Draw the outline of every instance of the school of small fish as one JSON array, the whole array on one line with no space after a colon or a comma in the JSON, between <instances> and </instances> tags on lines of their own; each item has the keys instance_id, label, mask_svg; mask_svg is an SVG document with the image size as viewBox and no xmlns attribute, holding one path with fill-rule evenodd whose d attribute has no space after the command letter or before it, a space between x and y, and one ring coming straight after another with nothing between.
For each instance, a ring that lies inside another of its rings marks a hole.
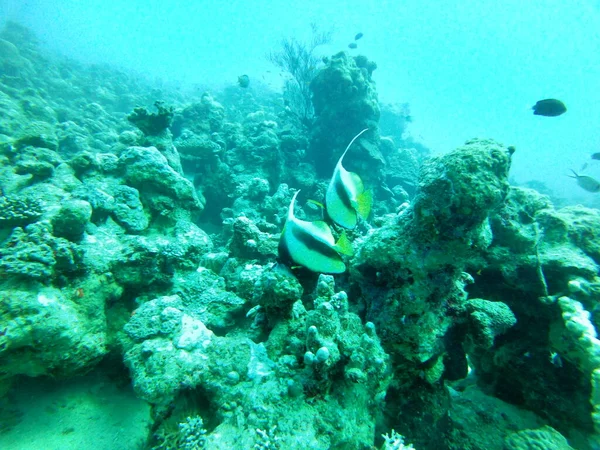
<instances>
[{"instance_id":1,"label":"school of small fish","mask_svg":"<svg viewBox=\"0 0 600 450\"><path fill-rule=\"evenodd\" d=\"M360 32L355 35L354 40L355 42L352 42L348 44L348 48L352 49L356 49L358 46L358 44L356 42L357 41L363 37L363 33L361 32Z\"/></svg>"}]
</instances>

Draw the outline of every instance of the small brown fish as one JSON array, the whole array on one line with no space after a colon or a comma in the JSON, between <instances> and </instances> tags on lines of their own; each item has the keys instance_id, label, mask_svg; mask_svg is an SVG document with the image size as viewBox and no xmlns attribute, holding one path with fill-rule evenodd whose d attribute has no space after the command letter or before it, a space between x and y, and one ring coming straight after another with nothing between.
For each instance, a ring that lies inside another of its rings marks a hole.
<instances>
[{"instance_id":1,"label":"small brown fish","mask_svg":"<svg viewBox=\"0 0 600 450\"><path fill-rule=\"evenodd\" d=\"M348 47L351 49L355 49L357 48L357 44L355 42L350 42L352 43L348 44Z\"/></svg>"},{"instance_id":2,"label":"small brown fish","mask_svg":"<svg viewBox=\"0 0 600 450\"><path fill-rule=\"evenodd\" d=\"M539 115L549 117L555 117L565 113L567 109L563 102L559 100L555 99L545 99L537 102L532 108L534 115Z\"/></svg>"},{"instance_id":3,"label":"small brown fish","mask_svg":"<svg viewBox=\"0 0 600 450\"><path fill-rule=\"evenodd\" d=\"M363 37L363 33L361 32L360 32L356 34L354 39L357 40L361 39Z\"/></svg>"},{"instance_id":4,"label":"small brown fish","mask_svg":"<svg viewBox=\"0 0 600 450\"><path fill-rule=\"evenodd\" d=\"M600 192L600 182L593 178L588 176L579 175L573 170L571 170L575 176L569 175L568 176L576 179L578 185L585 190L589 192L596 193Z\"/></svg>"},{"instance_id":5,"label":"small brown fish","mask_svg":"<svg viewBox=\"0 0 600 450\"><path fill-rule=\"evenodd\" d=\"M591 155L591 159L598 160L600 160L600 152L596 152L598 153L594 153Z\"/></svg>"}]
</instances>

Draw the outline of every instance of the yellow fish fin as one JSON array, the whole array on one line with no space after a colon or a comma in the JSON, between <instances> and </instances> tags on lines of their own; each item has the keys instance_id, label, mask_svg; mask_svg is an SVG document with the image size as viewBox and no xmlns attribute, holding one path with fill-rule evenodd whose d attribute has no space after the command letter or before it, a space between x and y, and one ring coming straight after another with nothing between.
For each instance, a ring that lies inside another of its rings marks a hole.
<instances>
[{"instance_id":1,"label":"yellow fish fin","mask_svg":"<svg viewBox=\"0 0 600 450\"><path fill-rule=\"evenodd\" d=\"M312 199L308 199L307 202L307 203L311 203L317 206L322 209L325 209L325 206L321 203L317 201Z\"/></svg>"},{"instance_id":2,"label":"yellow fish fin","mask_svg":"<svg viewBox=\"0 0 600 450\"><path fill-rule=\"evenodd\" d=\"M372 192L370 189L364 191L358 196L357 201L357 212L362 218L366 220L369 216L371 210L373 199Z\"/></svg>"},{"instance_id":3,"label":"yellow fish fin","mask_svg":"<svg viewBox=\"0 0 600 450\"><path fill-rule=\"evenodd\" d=\"M335 245L335 250L344 255L348 256L352 256L354 252L353 251L352 243L351 243L346 234L344 230Z\"/></svg>"}]
</instances>

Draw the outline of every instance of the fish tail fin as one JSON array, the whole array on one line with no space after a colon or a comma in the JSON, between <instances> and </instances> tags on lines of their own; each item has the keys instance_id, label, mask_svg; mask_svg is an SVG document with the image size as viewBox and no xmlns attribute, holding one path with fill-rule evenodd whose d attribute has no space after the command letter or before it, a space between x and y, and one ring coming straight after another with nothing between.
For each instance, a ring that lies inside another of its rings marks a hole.
<instances>
[{"instance_id":1,"label":"fish tail fin","mask_svg":"<svg viewBox=\"0 0 600 450\"><path fill-rule=\"evenodd\" d=\"M300 191L300 188L299 190L295 192L290 203L290 205L288 211L288 220L292 220L295 216L294 212L296 199Z\"/></svg>"},{"instance_id":2,"label":"fish tail fin","mask_svg":"<svg viewBox=\"0 0 600 450\"><path fill-rule=\"evenodd\" d=\"M343 231L335 245L335 250L344 255L348 256L352 256L354 252L352 245L350 241L347 236L345 231Z\"/></svg>"},{"instance_id":3,"label":"fish tail fin","mask_svg":"<svg viewBox=\"0 0 600 450\"><path fill-rule=\"evenodd\" d=\"M369 189L364 191L357 197L357 212L362 218L366 220L369 216L371 209L373 201L373 196L372 191Z\"/></svg>"},{"instance_id":4,"label":"fish tail fin","mask_svg":"<svg viewBox=\"0 0 600 450\"><path fill-rule=\"evenodd\" d=\"M356 135L350 142L343 153L337 163L341 165L342 161L354 142L364 133L369 130L369 128L365 128Z\"/></svg>"},{"instance_id":5,"label":"fish tail fin","mask_svg":"<svg viewBox=\"0 0 600 450\"><path fill-rule=\"evenodd\" d=\"M569 169L571 170L571 173L572 171L574 175L566 175L569 177L577 179L579 176L573 169Z\"/></svg>"}]
</instances>

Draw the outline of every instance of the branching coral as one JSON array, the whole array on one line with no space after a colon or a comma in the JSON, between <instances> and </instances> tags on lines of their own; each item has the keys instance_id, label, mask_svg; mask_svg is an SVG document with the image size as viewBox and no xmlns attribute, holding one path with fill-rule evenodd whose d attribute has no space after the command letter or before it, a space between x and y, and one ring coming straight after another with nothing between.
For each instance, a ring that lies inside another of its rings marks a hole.
<instances>
[{"instance_id":1,"label":"branching coral","mask_svg":"<svg viewBox=\"0 0 600 450\"><path fill-rule=\"evenodd\" d=\"M310 87L310 83L315 76L320 59L315 55L315 51L318 46L331 42L332 32L319 31L316 25L312 23L312 36L310 42L302 42L292 38L283 39L281 43L281 49L268 54L269 61L287 73L289 77L285 82L284 96L293 112L298 115L303 124L307 126L311 125L314 115Z\"/></svg>"},{"instance_id":2,"label":"branching coral","mask_svg":"<svg viewBox=\"0 0 600 450\"><path fill-rule=\"evenodd\" d=\"M207 430L203 428L203 420L199 415L192 417L187 417L184 421L179 423L177 429L172 432L162 429L155 435L158 443L152 450L199 450L205 448Z\"/></svg>"},{"instance_id":3,"label":"branching coral","mask_svg":"<svg viewBox=\"0 0 600 450\"><path fill-rule=\"evenodd\" d=\"M404 437L395 431L393 429L389 436L387 433L382 436L384 439L384 443L381 450L415 450L412 444L404 445Z\"/></svg>"}]
</instances>

